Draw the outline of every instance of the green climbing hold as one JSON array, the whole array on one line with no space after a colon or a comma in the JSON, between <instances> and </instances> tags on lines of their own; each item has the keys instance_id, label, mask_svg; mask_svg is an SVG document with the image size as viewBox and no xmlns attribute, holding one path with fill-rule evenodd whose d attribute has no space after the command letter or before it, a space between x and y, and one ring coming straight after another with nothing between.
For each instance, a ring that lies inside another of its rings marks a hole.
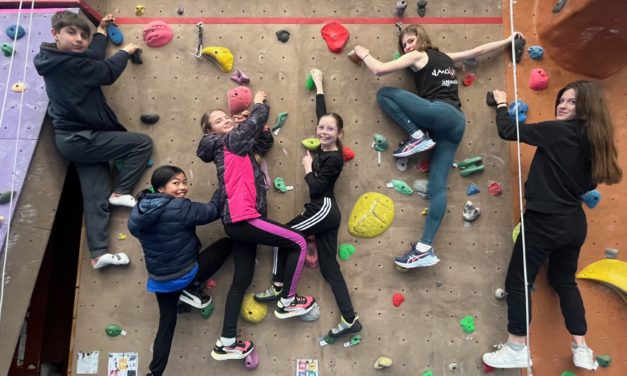
<instances>
[{"instance_id":1,"label":"green climbing hold","mask_svg":"<svg viewBox=\"0 0 627 376\"><path fill-rule=\"evenodd\" d=\"M401 56L400 52L396 51L393 55L393 60L399 59Z\"/></svg>"},{"instance_id":2,"label":"green climbing hold","mask_svg":"<svg viewBox=\"0 0 627 376\"><path fill-rule=\"evenodd\" d=\"M6 204L10 202L12 197L14 196L16 192L8 190L9 191L6 191L0 192L0 205L2 204Z\"/></svg>"},{"instance_id":3,"label":"green climbing hold","mask_svg":"<svg viewBox=\"0 0 627 376\"><path fill-rule=\"evenodd\" d=\"M333 344L335 342L335 338L330 336L331 335L325 335L323 338L325 342L329 344Z\"/></svg>"},{"instance_id":4,"label":"green climbing hold","mask_svg":"<svg viewBox=\"0 0 627 376\"><path fill-rule=\"evenodd\" d=\"M276 189L284 193L287 191L287 187L283 178L279 177L276 177L274 180L274 185Z\"/></svg>"},{"instance_id":5,"label":"green climbing hold","mask_svg":"<svg viewBox=\"0 0 627 376\"><path fill-rule=\"evenodd\" d=\"M310 72L308 72L306 76L306 79L305 86L307 89L307 90L311 91L315 89L315 84L313 80L312 76Z\"/></svg>"},{"instance_id":6,"label":"green climbing hold","mask_svg":"<svg viewBox=\"0 0 627 376\"><path fill-rule=\"evenodd\" d=\"M119 325L115 324L110 324L106 326L105 331L107 335L111 337L115 337L121 334L126 333L124 331Z\"/></svg>"},{"instance_id":7,"label":"green climbing hold","mask_svg":"<svg viewBox=\"0 0 627 376\"><path fill-rule=\"evenodd\" d=\"M206 319L210 317L212 314L214 310L214 306L213 303L210 303L209 305L202 309L200 311L201 316Z\"/></svg>"},{"instance_id":8,"label":"green climbing hold","mask_svg":"<svg viewBox=\"0 0 627 376\"><path fill-rule=\"evenodd\" d=\"M14 51L11 45L7 43L2 43L1 46L2 51L5 57L9 57L13 55Z\"/></svg>"},{"instance_id":9,"label":"green climbing hold","mask_svg":"<svg viewBox=\"0 0 627 376\"><path fill-rule=\"evenodd\" d=\"M344 260L348 260L351 255L355 253L355 248L352 244L344 243L345 244L341 244L338 250L338 252L340 259Z\"/></svg>"},{"instance_id":10,"label":"green climbing hold","mask_svg":"<svg viewBox=\"0 0 627 376\"><path fill-rule=\"evenodd\" d=\"M286 112L280 112L277 117L277 121L273 127L272 126L272 131L275 132L282 128L284 126L288 113Z\"/></svg>"},{"instance_id":11,"label":"green climbing hold","mask_svg":"<svg viewBox=\"0 0 627 376\"><path fill-rule=\"evenodd\" d=\"M361 343L362 339L363 338L359 335L354 335L350 340L350 346L353 346Z\"/></svg>"},{"instance_id":12,"label":"green climbing hold","mask_svg":"<svg viewBox=\"0 0 627 376\"><path fill-rule=\"evenodd\" d=\"M117 159L119 160L114 160L114 164L115 168L119 171L123 168L124 162L124 160L122 159Z\"/></svg>"},{"instance_id":13,"label":"green climbing hold","mask_svg":"<svg viewBox=\"0 0 627 376\"><path fill-rule=\"evenodd\" d=\"M389 146L388 140L382 135L377 133L375 133L374 138L374 147L376 151L383 152L387 150Z\"/></svg>"},{"instance_id":14,"label":"green climbing hold","mask_svg":"<svg viewBox=\"0 0 627 376\"><path fill-rule=\"evenodd\" d=\"M320 140L317 138L308 138L302 141L302 145L307 149L311 151L314 151L320 148Z\"/></svg>"},{"instance_id":15,"label":"green climbing hold","mask_svg":"<svg viewBox=\"0 0 627 376\"><path fill-rule=\"evenodd\" d=\"M472 333L476 330L475 325L474 319L471 315L466 315L460 322L460 324L465 333Z\"/></svg>"},{"instance_id":16,"label":"green climbing hold","mask_svg":"<svg viewBox=\"0 0 627 376\"><path fill-rule=\"evenodd\" d=\"M429 369L429 370L426 371L421 374L421 376L434 376L433 371Z\"/></svg>"},{"instance_id":17,"label":"green climbing hold","mask_svg":"<svg viewBox=\"0 0 627 376\"><path fill-rule=\"evenodd\" d=\"M600 366L604 368L609 367L609 366L611 363L612 359L610 355L598 355L596 358L597 361L599 365Z\"/></svg>"},{"instance_id":18,"label":"green climbing hold","mask_svg":"<svg viewBox=\"0 0 627 376\"><path fill-rule=\"evenodd\" d=\"M407 183L402 180L398 179L392 179L391 182L395 190L405 195L411 195L413 194L413 190Z\"/></svg>"},{"instance_id":19,"label":"green climbing hold","mask_svg":"<svg viewBox=\"0 0 627 376\"><path fill-rule=\"evenodd\" d=\"M565 372L561 373L561 376L576 376L576 374L574 372L570 371L563 371Z\"/></svg>"}]
</instances>

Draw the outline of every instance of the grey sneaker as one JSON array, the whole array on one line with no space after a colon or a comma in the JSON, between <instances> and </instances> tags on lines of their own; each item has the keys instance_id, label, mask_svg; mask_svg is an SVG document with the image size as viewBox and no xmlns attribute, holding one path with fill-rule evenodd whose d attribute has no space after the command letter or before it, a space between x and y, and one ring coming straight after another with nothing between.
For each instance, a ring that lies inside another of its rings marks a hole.
<instances>
[{"instance_id":1,"label":"grey sneaker","mask_svg":"<svg viewBox=\"0 0 627 376\"><path fill-rule=\"evenodd\" d=\"M483 362L488 365L495 368L525 368L528 366L527 362L528 356L528 349L526 345L520 350L515 350L506 344L500 344L497 350L493 352L484 354L482 358ZM533 365L532 364L529 358L529 366Z\"/></svg>"},{"instance_id":2,"label":"grey sneaker","mask_svg":"<svg viewBox=\"0 0 627 376\"><path fill-rule=\"evenodd\" d=\"M256 301L261 302L266 302L278 300L280 297L282 292L282 288L274 285L271 285L270 287L265 290L261 291L262 292L255 293L254 298Z\"/></svg>"},{"instance_id":3,"label":"grey sneaker","mask_svg":"<svg viewBox=\"0 0 627 376\"><path fill-rule=\"evenodd\" d=\"M573 355L573 362L576 367L583 368L589 370L596 370L598 367L598 362L594 358L593 351L586 346L580 346L573 344L571 348Z\"/></svg>"}]
</instances>

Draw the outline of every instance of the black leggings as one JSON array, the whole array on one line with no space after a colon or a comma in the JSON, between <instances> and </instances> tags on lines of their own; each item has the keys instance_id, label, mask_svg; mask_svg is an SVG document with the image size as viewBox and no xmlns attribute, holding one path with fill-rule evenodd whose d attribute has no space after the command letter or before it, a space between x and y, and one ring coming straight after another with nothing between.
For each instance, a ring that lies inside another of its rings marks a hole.
<instances>
[{"instance_id":1,"label":"black leggings","mask_svg":"<svg viewBox=\"0 0 627 376\"><path fill-rule=\"evenodd\" d=\"M339 226L341 222L341 213L335 200L328 197L314 201L305 205L305 211L290 221L285 225L303 232L306 236L315 235L316 246L318 254L318 260L322 276L330 285L338 307L345 320L352 322L355 316L354 310L346 283L337 260L337 238ZM284 282L284 275L283 271L287 256L287 249L274 247L273 282Z\"/></svg>"},{"instance_id":2,"label":"black leggings","mask_svg":"<svg viewBox=\"0 0 627 376\"><path fill-rule=\"evenodd\" d=\"M153 357L149 367L151 372L155 376L162 376L167 364L177 320L177 309L179 298L181 291L175 291L166 293L156 293L160 316L158 330L154 341L153 352ZM215 242L199 253L197 258L198 266L198 271L193 281L190 285L193 284L202 283L212 276L224 263L231 252L234 243L229 238L222 238Z\"/></svg>"},{"instance_id":3,"label":"black leggings","mask_svg":"<svg viewBox=\"0 0 627 376\"><path fill-rule=\"evenodd\" d=\"M579 208L575 213L564 215L546 214L527 210L524 214L525 225L526 259L529 294L541 266L548 260L548 275L549 283L559 296L561 310L569 333L573 335L585 335L587 327L583 302L575 280L579 254L586 237L587 227L585 212ZM516 241L507 274L505 285L507 291L508 317L508 332L514 335L526 336L524 275L522 253L522 235ZM531 321L531 299L529 299L529 318Z\"/></svg>"}]
</instances>

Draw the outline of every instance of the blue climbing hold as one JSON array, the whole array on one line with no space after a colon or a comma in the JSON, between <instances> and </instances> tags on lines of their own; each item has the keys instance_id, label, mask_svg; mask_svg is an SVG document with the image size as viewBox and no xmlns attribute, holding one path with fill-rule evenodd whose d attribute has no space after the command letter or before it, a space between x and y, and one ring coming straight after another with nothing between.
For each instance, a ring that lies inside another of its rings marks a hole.
<instances>
[{"instance_id":1,"label":"blue climbing hold","mask_svg":"<svg viewBox=\"0 0 627 376\"><path fill-rule=\"evenodd\" d=\"M534 46L536 45L528 47L528 51L529 57L533 60L541 60L543 57L544 49L540 46Z\"/></svg>"},{"instance_id":2,"label":"blue climbing hold","mask_svg":"<svg viewBox=\"0 0 627 376\"><path fill-rule=\"evenodd\" d=\"M528 104L521 100L511 103L508 109L509 116L512 121L514 121L518 118L519 123L525 123L527 117L527 113L529 109ZM516 109L516 103L518 103L518 112Z\"/></svg>"},{"instance_id":3,"label":"blue climbing hold","mask_svg":"<svg viewBox=\"0 0 627 376\"><path fill-rule=\"evenodd\" d=\"M601 196L600 192L599 191L595 189L587 192L581 196L584 203L591 209L595 208L598 204L600 202Z\"/></svg>"},{"instance_id":4,"label":"blue climbing hold","mask_svg":"<svg viewBox=\"0 0 627 376\"><path fill-rule=\"evenodd\" d=\"M108 37L114 45L118 46L122 44L124 39L123 35L121 31L117 25L113 24L109 24L107 28L107 33Z\"/></svg>"},{"instance_id":5,"label":"blue climbing hold","mask_svg":"<svg viewBox=\"0 0 627 376\"><path fill-rule=\"evenodd\" d=\"M25 34L25 29L21 26L13 25L8 27L5 31L7 36L11 39L18 39L22 38Z\"/></svg>"},{"instance_id":6,"label":"blue climbing hold","mask_svg":"<svg viewBox=\"0 0 627 376\"><path fill-rule=\"evenodd\" d=\"M468 197L469 196L480 193L480 189L479 188L476 184L472 183L470 183L467 187L466 193Z\"/></svg>"}]
</instances>

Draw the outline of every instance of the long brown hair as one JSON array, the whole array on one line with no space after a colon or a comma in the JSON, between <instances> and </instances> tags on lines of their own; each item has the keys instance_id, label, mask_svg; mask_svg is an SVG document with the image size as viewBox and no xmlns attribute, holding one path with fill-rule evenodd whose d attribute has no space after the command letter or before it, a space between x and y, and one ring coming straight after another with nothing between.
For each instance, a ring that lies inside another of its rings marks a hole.
<instances>
[{"instance_id":1,"label":"long brown hair","mask_svg":"<svg viewBox=\"0 0 627 376\"><path fill-rule=\"evenodd\" d=\"M421 26L416 24L412 24L405 27L401 32L398 37L398 50L401 55L404 54L403 41L402 43L403 37L407 34L415 35L417 39L416 50L420 51L424 51L428 48L437 50L439 48L433 44L425 29Z\"/></svg>"},{"instance_id":2,"label":"long brown hair","mask_svg":"<svg viewBox=\"0 0 627 376\"><path fill-rule=\"evenodd\" d=\"M580 80L568 84L558 92L555 107L556 112L560 98L566 90L574 89L576 93L575 102L577 118L584 123L591 148L592 170L592 178L595 183L616 184L622 180L622 171L618 163L618 157L614 139L614 130L606 100L601 87L596 81Z\"/></svg>"}]
</instances>

